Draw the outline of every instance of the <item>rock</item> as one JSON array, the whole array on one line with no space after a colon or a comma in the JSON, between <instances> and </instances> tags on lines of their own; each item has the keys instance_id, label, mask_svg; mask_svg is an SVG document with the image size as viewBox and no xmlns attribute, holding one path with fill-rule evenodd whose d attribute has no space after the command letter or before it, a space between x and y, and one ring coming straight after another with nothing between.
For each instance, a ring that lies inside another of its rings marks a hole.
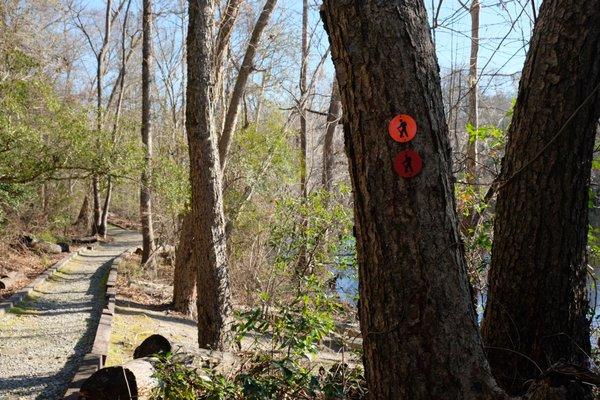
<instances>
[{"instance_id":1,"label":"rock","mask_svg":"<svg viewBox=\"0 0 600 400\"><path fill-rule=\"evenodd\" d=\"M37 242L31 247L35 250L51 254L59 254L63 252L62 247L59 245L51 243L45 242Z\"/></svg>"},{"instance_id":2,"label":"rock","mask_svg":"<svg viewBox=\"0 0 600 400\"><path fill-rule=\"evenodd\" d=\"M57 243L61 248L62 252L70 252L70 245L67 243Z\"/></svg>"}]
</instances>

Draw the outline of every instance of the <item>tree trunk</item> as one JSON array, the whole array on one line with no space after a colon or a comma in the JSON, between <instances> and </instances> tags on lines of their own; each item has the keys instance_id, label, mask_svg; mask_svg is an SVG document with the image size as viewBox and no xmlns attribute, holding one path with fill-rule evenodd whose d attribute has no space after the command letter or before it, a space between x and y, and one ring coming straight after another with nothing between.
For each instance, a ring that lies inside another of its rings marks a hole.
<instances>
[{"instance_id":1,"label":"tree trunk","mask_svg":"<svg viewBox=\"0 0 600 400\"><path fill-rule=\"evenodd\" d=\"M307 102L305 98L307 94L308 48L308 0L303 0L302 35L301 61L300 80L299 84L300 90L300 109L298 110L300 115L300 142L301 146L300 165L301 194L304 199L306 199L308 193L307 188L307 167L306 163L307 147L307 127L306 110Z\"/></svg>"},{"instance_id":2,"label":"tree trunk","mask_svg":"<svg viewBox=\"0 0 600 400\"><path fill-rule=\"evenodd\" d=\"M254 69L254 59L262 33L268 24L270 17L278 0L267 0L261 13L253 29L239 73L235 83L225 118L223 130L220 137L218 146L221 165L221 169L224 170L226 165L228 153L231 146L232 138L234 132L236 128L240 105L249 76Z\"/></svg>"},{"instance_id":3,"label":"tree trunk","mask_svg":"<svg viewBox=\"0 0 600 400\"><path fill-rule=\"evenodd\" d=\"M141 217L143 245L142 260L143 264L149 261L151 255L154 250L154 237L152 216L151 195L151 187L150 189L153 147L152 120L151 109L152 105L151 88L153 80L152 18L153 20L152 0L143 0L143 39L142 50L143 54L142 69L142 127L141 131L142 141L146 151L144 169L141 176L140 201L140 211Z\"/></svg>"},{"instance_id":4,"label":"tree trunk","mask_svg":"<svg viewBox=\"0 0 600 400\"><path fill-rule=\"evenodd\" d=\"M193 217L189 214L185 214L182 223L179 243L176 249L174 276L173 301L173 309L186 315L192 317L196 316L196 276L195 265L192 261L192 249L195 239L193 225Z\"/></svg>"},{"instance_id":5,"label":"tree trunk","mask_svg":"<svg viewBox=\"0 0 600 400\"><path fill-rule=\"evenodd\" d=\"M588 226L588 193L597 122L600 115L600 0L556 0L543 2L527 59L512 121L498 189L488 300L482 331L493 371L500 384L512 393L522 393L524 382L539 375L536 365L543 369L560 359L585 364L590 353L588 306L585 292L587 267L585 258Z\"/></svg>"},{"instance_id":6,"label":"tree trunk","mask_svg":"<svg viewBox=\"0 0 600 400\"><path fill-rule=\"evenodd\" d=\"M270 71L265 71L262 75L261 85L260 90L257 97L257 104L255 113L254 124L258 126L261 116L262 108L264 100L265 92L269 79L270 75Z\"/></svg>"},{"instance_id":7,"label":"tree trunk","mask_svg":"<svg viewBox=\"0 0 600 400\"><path fill-rule=\"evenodd\" d=\"M214 0L194 0L189 2L189 23L187 41L187 52L188 74L186 125L189 145L192 204L191 220L194 231L194 238L192 252L192 259L197 271L198 340L200 348L227 349L231 344L232 312L230 300L222 190L222 178L216 132L214 128L212 102L213 79L211 58L214 39L212 34L213 24Z\"/></svg>"},{"instance_id":8,"label":"tree trunk","mask_svg":"<svg viewBox=\"0 0 600 400\"><path fill-rule=\"evenodd\" d=\"M90 217L89 202L89 198L88 194L85 194L83 202L81 208L75 223L75 227L79 230L80 229L87 230L89 222Z\"/></svg>"},{"instance_id":9,"label":"tree trunk","mask_svg":"<svg viewBox=\"0 0 600 400\"><path fill-rule=\"evenodd\" d=\"M99 229L101 224L101 210L100 193L98 176L94 175L92 178L93 203L93 214L92 231L91 235L96 235L99 233Z\"/></svg>"},{"instance_id":10,"label":"tree trunk","mask_svg":"<svg viewBox=\"0 0 600 400\"><path fill-rule=\"evenodd\" d=\"M300 119L300 192L303 201L305 203L308 196L307 167L307 123L306 114L308 90L307 83L308 59L308 0L303 0L302 29L301 66L299 83L300 93L300 97L298 110ZM308 258L307 239L308 222L306 217L303 215L300 224L300 232L301 244L299 250L298 260L295 273L297 278L307 275L312 274Z\"/></svg>"},{"instance_id":11,"label":"tree trunk","mask_svg":"<svg viewBox=\"0 0 600 400\"><path fill-rule=\"evenodd\" d=\"M239 13L239 9L242 3L242 0L228 0L221 18L217 36L217 44L215 47L213 59L215 78L215 88L219 88L221 85L221 81L223 74L223 63L228 47L229 49L230 40L234 25Z\"/></svg>"},{"instance_id":12,"label":"tree trunk","mask_svg":"<svg viewBox=\"0 0 600 400\"><path fill-rule=\"evenodd\" d=\"M467 124L471 126L475 129L479 128L478 113L478 70L479 30L480 0L472 0L470 9L471 21L471 47L469 77L469 100L467 120ZM473 184L477 184L477 141L476 137L469 137L467 143L466 166L467 182Z\"/></svg>"},{"instance_id":13,"label":"tree trunk","mask_svg":"<svg viewBox=\"0 0 600 400\"><path fill-rule=\"evenodd\" d=\"M119 127L120 117L122 108L125 89L125 84L127 73L127 62L133 52L134 44L132 43L128 55L126 51L127 25L131 3L131 0L128 0L126 8L122 30L121 43L121 66L118 77L108 102L108 106L110 107L115 92L118 88L118 93L116 107L113 124L111 138L113 146L116 141L116 137ZM101 237L106 238L108 221L108 216L112 195L113 185L112 176L109 174L107 178L107 185L104 204L102 210L100 224L98 228L98 233Z\"/></svg>"},{"instance_id":14,"label":"tree trunk","mask_svg":"<svg viewBox=\"0 0 600 400\"><path fill-rule=\"evenodd\" d=\"M101 221L98 230L98 235L102 237L102 238L106 238L107 232L107 228L109 208L112 195L113 184L112 181L112 177L109 175L107 178L107 184L106 193L101 215Z\"/></svg>"},{"instance_id":15,"label":"tree trunk","mask_svg":"<svg viewBox=\"0 0 600 400\"><path fill-rule=\"evenodd\" d=\"M355 227L359 268L360 303L359 308L364 354L363 358L370 399L479 399L503 398L491 376L475 321L475 312L472 306L451 181L451 157L436 58L426 20L425 8L421 0L368 0L362 1L324 0L322 15L329 35L345 116L345 142L354 192ZM387 133L388 122L397 114L410 114L418 123L418 134L411 143L396 143ZM408 149L416 150L422 158L424 167L420 175L410 179L401 178L394 173L393 162L399 152Z\"/></svg>"},{"instance_id":16,"label":"tree trunk","mask_svg":"<svg viewBox=\"0 0 600 400\"><path fill-rule=\"evenodd\" d=\"M334 154L333 144L334 136L340 117L341 105L338 85L335 79L332 85L332 93L327 117L326 124L326 132L323 147L323 158L322 185L327 191L331 191L333 180Z\"/></svg>"},{"instance_id":17,"label":"tree trunk","mask_svg":"<svg viewBox=\"0 0 600 400\"><path fill-rule=\"evenodd\" d=\"M105 16L104 33L102 45L96 56L97 65L96 84L96 128L99 135L103 127L103 111L102 107L103 99L103 78L105 74L105 62L110 40L112 29L112 0L107 0L105 11ZM95 173L92 179L94 210L94 219L92 229L92 235L100 234L103 229L102 224L102 215L99 182L99 176Z\"/></svg>"}]
</instances>

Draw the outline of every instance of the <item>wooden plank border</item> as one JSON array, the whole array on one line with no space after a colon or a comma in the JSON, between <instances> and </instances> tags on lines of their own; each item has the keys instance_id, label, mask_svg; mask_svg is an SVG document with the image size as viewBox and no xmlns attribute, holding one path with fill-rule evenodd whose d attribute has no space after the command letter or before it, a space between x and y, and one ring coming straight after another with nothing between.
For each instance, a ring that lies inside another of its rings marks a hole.
<instances>
[{"instance_id":1,"label":"wooden plank border","mask_svg":"<svg viewBox=\"0 0 600 400\"><path fill-rule=\"evenodd\" d=\"M105 305L102 311L91 350L85 356L65 394L64 399L75 400L79 398L79 390L82 384L95 372L104 367L108 354L110 339L114 317L116 302L116 288L119 265L124 261L125 257L131 254L138 246L128 249L123 252L112 261L111 266L108 272L108 278L106 284Z\"/></svg>"}]
</instances>

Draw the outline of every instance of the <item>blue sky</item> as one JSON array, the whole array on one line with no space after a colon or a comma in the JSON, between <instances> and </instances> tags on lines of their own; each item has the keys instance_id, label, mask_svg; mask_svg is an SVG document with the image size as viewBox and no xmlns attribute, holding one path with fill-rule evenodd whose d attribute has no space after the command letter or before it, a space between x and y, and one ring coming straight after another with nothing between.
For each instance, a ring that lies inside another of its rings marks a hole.
<instances>
[{"instance_id":1,"label":"blue sky","mask_svg":"<svg viewBox=\"0 0 600 400\"><path fill-rule=\"evenodd\" d=\"M480 87L488 93L495 90L514 91L524 62L533 23L531 4L530 0L482 0L481 16L479 66L481 76ZM470 45L470 14L457 0L442 0L438 20L440 25L435 32L437 54L443 76L450 68L468 68ZM286 8L293 18L297 18L299 27L302 13L302 0L281 0L278 5ZM311 23L320 25L316 8L320 0L312 0L313 8L311 12ZM438 6L440 0L425 0L431 23L433 8ZM92 8L102 8L106 0L81 0ZM332 74L332 66L330 62L326 67L327 75ZM463 0L463 3L470 3L470 0ZM494 74L494 79L489 78ZM319 25L318 30L323 29Z\"/></svg>"}]
</instances>

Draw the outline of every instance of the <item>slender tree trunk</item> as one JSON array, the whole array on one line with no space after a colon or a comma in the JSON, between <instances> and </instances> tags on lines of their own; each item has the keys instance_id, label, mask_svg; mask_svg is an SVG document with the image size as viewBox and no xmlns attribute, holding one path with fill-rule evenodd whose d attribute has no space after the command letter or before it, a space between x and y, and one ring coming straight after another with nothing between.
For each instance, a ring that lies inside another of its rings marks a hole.
<instances>
[{"instance_id":1,"label":"slender tree trunk","mask_svg":"<svg viewBox=\"0 0 600 400\"><path fill-rule=\"evenodd\" d=\"M345 115L345 142L354 193L355 227L359 268L360 303L359 308L364 354L363 358L370 399L384 400L479 399L503 398L491 376L475 321L460 238L452 184L451 156L437 64L428 26L423 2L418 0L367 0L363 1L325 0L322 13L329 36ZM397 114L410 114L418 124L417 138L407 144L396 143L386 132L389 121ZM393 163L397 153L411 148L420 154L424 165L421 175L405 180L394 173ZM391 54L399 56L390 63Z\"/></svg>"},{"instance_id":2,"label":"slender tree trunk","mask_svg":"<svg viewBox=\"0 0 600 400\"><path fill-rule=\"evenodd\" d=\"M152 118L151 110L152 104L151 88L152 90L153 76L152 21L153 19L152 0L143 0L143 38L142 51L143 55L142 68L142 127L141 131L142 141L146 151L144 169L141 176L140 203L140 209L142 229L143 248L142 257L142 263L147 263L154 250L154 237L152 215L151 187L150 189L153 147Z\"/></svg>"},{"instance_id":3,"label":"slender tree trunk","mask_svg":"<svg viewBox=\"0 0 600 400\"><path fill-rule=\"evenodd\" d=\"M261 13L253 29L239 73L234 86L224 122L224 126L219 141L219 154L221 162L221 169L224 170L226 166L227 158L231 145L233 134L236 128L240 105L249 76L254 69L254 59L259 43L262 34L268 23L277 2L277 0L267 0Z\"/></svg>"},{"instance_id":4,"label":"slender tree trunk","mask_svg":"<svg viewBox=\"0 0 600 400\"><path fill-rule=\"evenodd\" d=\"M326 130L323 147L323 158L322 185L327 191L331 191L332 187L333 179L334 154L333 143L335 131L341 116L341 104L337 80L334 79L332 86L332 93L326 123Z\"/></svg>"},{"instance_id":5,"label":"slender tree trunk","mask_svg":"<svg viewBox=\"0 0 600 400\"><path fill-rule=\"evenodd\" d=\"M508 141L497 194L496 214L487 306L482 331L493 372L500 384L512 393L522 393L526 381L538 376L536 365L543 369L562 359L586 365L590 353L588 303L585 291L587 267L585 259L588 223L588 193L597 122L600 115L600 0L553 0L543 2L527 58L513 117L508 133Z\"/></svg>"},{"instance_id":6,"label":"slender tree trunk","mask_svg":"<svg viewBox=\"0 0 600 400\"><path fill-rule=\"evenodd\" d=\"M307 130L306 107L307 103L305 99L308 94L307 89L308 54L308 0L303 0L302 37L301 60L300 80L299 84L300 90L300 106L299 110L300 116L300 142L301 146L300 165L301 195L305 200L307 196L307 164L306 160L307 152Z\"/></svg>"},{"instance_id":7,"label":"slender tree trunk","mask_svg":"<svg viewBox=\"0 0 600 400\"><path fill-rule=\"evenodd\" d=\"M105 19L103 43L98 53L96 54L97 58L96 95L96 128L99 136L103 128L103 80L106 68L105 64L106 60L106 56L109 48L110 40L112 29L112 0L107 0L105 12ZM94 220L91 234L103 236L102 232L105 232L106 227L102 225L102 217L99 176L96 173L92 178L94 209Z\"/></svg>"},{"instance_id":8,"label":"slender tree trunk","mask_svg":"<svg viewBox=\"0 0 600 400\"><path fill-rule=\"evenodd\" d=\"M112 177L109 175L107 178L107 184L106 193L101 215L101 222L99 226L98 235L102 237L102 238L106 238L107 232L108 215L112 193L113 186Z\"/></svg>"},{"instance_id":9,"label":"slender tree trunk","mask_svg":"<svg viewBox=\"0 0 600 400\"><path fill-rule=\"evenodd\" d=\"M214 0L191 0L189 4L189 23L187 41L187 54L188 76L186 126L188 136L190 159L190 173L192 200L192 224L194 232L192 259L197 271L198 342L200 346L216 349L225 349L231 346L232 314L229 285L222 189L222 178L217 141L217 134L214 128L212 98L213 83L212 58Z\"/></svg>"},{"instance_id":10,"label":"slender tree trunk","mask_svg":"<svg viewBox=\"0 0 600 400\"><path fill-rule=\"evenodd\" d=\"M299 78L300 97L298 110L300 119L300 193L303 202L306 202L308 195L307 168L307 123L306 114L308 90L307 82L308 60L308 0L303 0L302 35L301 60L300 79ZM303 216L300 225L300 232L301 244L299 250L298 260L295 273L298 278L312 273L308 260L307 237L308 223L307 218Z\"/></svg>"},{"instance_id":11,"label":"slender tree trunk","mask_svg":"<svg viewBox=\"0 0 600 400\"><path fill-rule=\"evenodd\" d=\"M81 229L88 230L90 216L89 209L89 198L88 194L85 194L83 202L81 208L76 221L75 225L78 230Z\"/></svg>"},{"instance_id":12,"label":"slender tree trunk","mask_svg":"<svg viewBox=\"0 0 600 400\"><path fill-rule=\"evenodd\" d=\"M215 78L215 88L220 88L223 74L223 68L222 68L225 56L229 47L231 35L232 34L234 25L239 13L239 9L242 3L242 0L227 0L224 12L221 18L217 36L217 44L215 47L213 58ZM216 95L214 99L218 98Z\"/></svg>"},{"instance_id":13,"label":"slender tree trunk","mask_svg":"<svg viewBox=\"0 0 600 400\"><path fill-rule=\"evenodd\" d=\"M480 0L472 0L470 9L471 21L471 47L469 77L469 102L468 109L467 124L471 126L475 129L479 128L478 107L478 62L479 40L479 28ZM477 184L477 141L476 137L469 137L467 144L466 164L467 182L471 184Z\"/></svg>"},{"instance_id":14,"label":"slender tree trunk","mask_svg":"<svg viewBox=\"0 0 600 400\"><path fill-rule=\"evenodd\" d=\"M92 176L92 184L93 206L93 212L92 231L92 235L96 235L99 233L99 229L101 224L101 206L100 197L99 180L97 175Z\"/></svg>"},{"instance_id":15,"label":"slender tree trunk","mask_svg":"<svg viewBox=\"0 0 600 400\"><path fill-rule=\"evenodd\" d=\"M133 42L128 54L126 51L127 25L131 3L131 0L128 0L125 13L122 31L121 42L121 67L115 85L108 101L108 108L111 105L114 94L118 88L118 93L113 125L112 129L111 140L113 144L116 142L116 136L118 131L125 89L125 82L127 74L127 63L135 47ZM108 216L112 195L113 185L112 176L109 174L107 178L107 185L104 203L101 213L101 218L98 233L101 237L106 238L107 232Z\"/></svg>"},{"instance_id":16,"label":"slender tree trunk","mask_svg":"<svg viewBox=\"0 0 600 400\"><path fill-rule=\"evenodd\" d=\"M262 77L260 90L257 97L257 103L254 121L254 125L258 125L260 121L264 99L265 92L269 79L270 73L269 71L263 72Z\"/></svg>"},{"instance_id":17,"label":"slender tree trunk","mask_svg":"<svg viewBox=\"0 0 600 400\"><path fill-rule=\"evenodd\" d=\"M192 261L192 250L195 239L195 230L193 226L193 219L189 213L183 217L179 244L176 249L174 276L173 303L173 309L188 316L195 316L196 312L196 274L195 265Z\"/></svg>"}]
</instances>

